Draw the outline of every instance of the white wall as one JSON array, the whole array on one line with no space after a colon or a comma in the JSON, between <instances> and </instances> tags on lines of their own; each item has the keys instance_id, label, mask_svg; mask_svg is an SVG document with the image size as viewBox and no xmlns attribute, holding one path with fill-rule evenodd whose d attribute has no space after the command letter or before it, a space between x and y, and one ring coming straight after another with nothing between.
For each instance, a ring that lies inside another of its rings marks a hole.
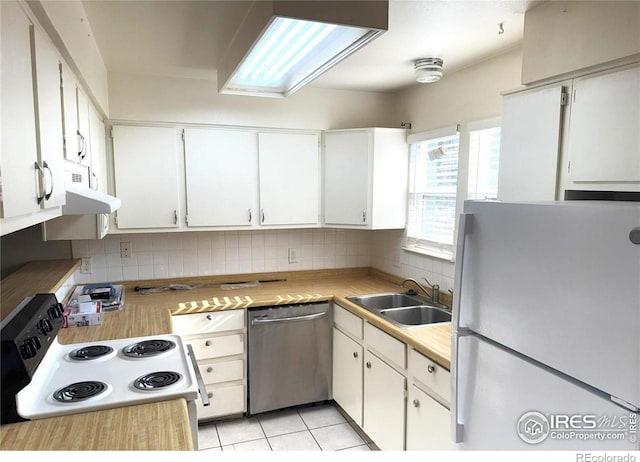
<instances>
[{"instance_id":1,"label":"white wall","mask_svg":"<svg viewBox=\"0 0 640 462\"><path fill-rule=\"evenodd\" d=\"M375 126L391 126L391 109L394 94L327 89L308 87L285 99L264 98L217 94L217 82L208 80L143 76L123 73L109 73L110 118L123 120L232 125L264 127L306 129L353 128Z\"/></svg>"},{"instance_id":2,"label":"white wall","mask_svg":"<svg viewBox=\"0 0 640 462\"><path fill-rule=\"evenodd\" d=\"M166 278L175 278L212 275L320 269L370 266L371 232L357 230L311 229L283 230L228 232L205 232L111 235L102 240L86 240L72 241L73 258L92 257L92 274L79 276L78 283ZM132 243L132 258L121 258L120 242ZM288 248L297 248L299 262L288 263Z\"/></svg>"},{"instance_id":3,"label":"white wall","mask_svg":"<svg viewBox=\"0 0 640 462\"><path fill-rule=\"evenodd\" d=\"M501 92L520 86L521 50L514 50L507 53L485 61L452 74L444 76L439 82L431 84L417 84L401 91L397 94L393 112L393 124L398 125L402 122L411 122L413 133L499 116L501 112ZM442 291L453 287L453 277L454 263L402 250L406 243L406 231L375 231L372 240L372 266L386 272L405 277L421 278L426 276L432 284L440 284Z\"/></svg>"}]
</instances>

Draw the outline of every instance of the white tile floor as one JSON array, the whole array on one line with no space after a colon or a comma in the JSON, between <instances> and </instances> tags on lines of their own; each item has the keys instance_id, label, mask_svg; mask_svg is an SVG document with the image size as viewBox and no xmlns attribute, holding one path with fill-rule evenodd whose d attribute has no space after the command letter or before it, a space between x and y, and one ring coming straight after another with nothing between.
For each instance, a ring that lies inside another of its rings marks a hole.
<instances>
[{"instance_id":1,"label":"white tile floor","mask_svg":"<svg viewBox=\"0 0 640 462\"><path fill-rule=\"evenodd\" d=\"M371 450L375 448L368 439L361 437L355 429L355 425L347 420L333 404L305 406L266 413L248 418L208 423L199 426L199 450L232 451L300 451Z\"/></svg>"}]
</instances>

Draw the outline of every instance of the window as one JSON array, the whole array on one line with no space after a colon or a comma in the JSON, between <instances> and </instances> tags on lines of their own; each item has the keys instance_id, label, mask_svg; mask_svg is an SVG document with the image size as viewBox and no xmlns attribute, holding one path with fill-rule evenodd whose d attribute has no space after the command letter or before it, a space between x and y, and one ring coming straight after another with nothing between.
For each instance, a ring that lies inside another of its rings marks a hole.
<instances>
[{"instance_id":1,"label":"window","mask_svg":"<svg viewBox=\"0 0 640 462\"><path fill-rule=\"evenodd\" d=\"M411 144L410 157L409 204L408 237L414 240L413 245L438 248L452 250L456 207L456 194L458 179L458 167L459 133L452 136L446 136Z\"/></svg>"},{"instance_id":2,"label":"window","mask_svg":"<svg viewBox=\"0 0 640 462\"><path fill-rule=\"evenodd\" d=\"M456 127L412 135L409 137L410 149L410 164L408 206L407 245L406 250L416 251L448 260L453 260L455 238L456 220L464 199L496 199L500 146L500 130L498 118L470 124L460 130ZM459 172L459 167L469 165L463 174Z\"/></svg>"},{"instance_id":3,"label":"window","mask_svg":"<svg viewBox=\"0 0 640 462\"><path fill-rule=\"evenodd\" d=\"M498 173L498 169L500 149L500 127L493 127L486 129L470 131L469 150L469 171L467 199L490 199L497 200Z\"/></svg>"}]
</instances>

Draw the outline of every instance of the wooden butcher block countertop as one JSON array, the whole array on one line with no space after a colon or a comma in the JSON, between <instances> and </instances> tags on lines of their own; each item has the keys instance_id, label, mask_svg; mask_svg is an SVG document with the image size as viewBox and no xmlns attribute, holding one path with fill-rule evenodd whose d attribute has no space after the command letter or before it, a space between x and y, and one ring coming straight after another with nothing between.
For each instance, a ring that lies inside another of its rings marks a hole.
<instances>
[{"instance_id":1,"label":"wooden butcher block countertop","mask_svg":"<svg viewBox=\"0 0 640 462\"><path fill-rule=\"evenodd\" d=\"M253 307L329 300L333 299L343 307L402 341L446 368L450 368L450 345L451 327L449 323L429 326L401 329L348 301L345 296L404 291L399 285L401 279L369 268L348 269L190 278L188 284L207 284L207 286L188 290L171 290L143 295L133 289L137 284L155 287L178 282L174 280L160 280L126 283L125 307L122 311L105 313L102 325L77 328L62 329L58 335L59 342L66 344L165 334L171 332L171 315L249 308ZM0 449L144 449L185 450L192 449L185 400L179 399L160 403L46 419L1 426ZM132 431L136 433L145 421L158 431L151 430L139 440L130 436ZM62 435L65 431L75 437L39 438L35 435ZM160 422L169 418L171 431L160 430ZM254 280L281 280L276 282L264 282L254 285ZM448 294L443 294L446 303Z\"/></svg>"}]
</instances>

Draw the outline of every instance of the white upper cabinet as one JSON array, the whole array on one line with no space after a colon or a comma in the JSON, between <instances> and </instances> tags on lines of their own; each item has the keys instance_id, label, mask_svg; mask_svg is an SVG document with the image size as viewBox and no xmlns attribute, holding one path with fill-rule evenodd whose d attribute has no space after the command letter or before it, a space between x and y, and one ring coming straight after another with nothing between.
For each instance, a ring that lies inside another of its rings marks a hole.
<instances>
[{"instance_id":1,"label":"white upper cabinet","mask_svg":"<svg viewBox=\"0 0 640 462\"><path fill-rule=\"evenodd\" d=\"M178 153L182 142L179 130L174 128L133 126L113 126L113 147L115 178L115 194L122 202L121 208L116 212L118 229L151 228L176 228L180 220L178 168Z\"/></svg>"},{"instance_id":2,"label":"white upper cabinet","mask_svg":"<svg viewBox=\"0 0 640 462\"><path fill-rule=\"evenodd\" d=\"M258 185L258 156L257 135L255 131L220 129L185 129L185 163L187 210L187 223L189 227L222 226L245 227L258 222L258 211L256 205L256 200Z\"/></svg>"},{"instance_id":3,"label":"white upper cabinet","mask_svg":"<svg viewBox=\"0 0 640 462\"><path fill-rule=\"evenodd\" d=\"M259 165L260 225L319 225L319 207L320 171L319 134L268 133L258 133Z\"/></svg>"},{"instance_id":4,"label":"white upper cabinet","mask_svg":"<svg viewBox=\"0 0 640 462\"><path fill-rule=\"evenodd\" d=\"M324 195L324 225L330 227L377 229L400 229L406 226L406 210L408 167L408 147L406 141L406 131L402 129L368 128L362 129L328 131L323 133Z\"/></svg>"},{"instance_id":5,"label":"white upper cabinet","mask_svg":"<svg viewBox=\"0 0 640 462\"><path fill-rule=\"evenodd\" d=\"M16 2L2 1L0 5L1 9L1 68L1 144L0 173L2 177L2 218L8 218L40 211L40 198L39 172L37 166L38 156L36 142L36 125L33 88L30 34L30 22Z\"/></svg>"},{"instance_id":6,"label":"white upper cabinet","mask_svg":"<svg viewBox=\"0 0 640 462\"><path fill-rule=\"evenodd\" d=\"M1 131L0 172L2 176L1 200L2 204L2 235L11 232L60 216L66 198L64 183L63 149L59 59L54 48L43 33L33 25L17 2L1 2L1 69Z\"/></svg>"},{"instance_id":7,"label":"white upper cabinet","mask_svg":"<svg viewBox=\"0 0 640 462\"><path fill-rule=\"evenodd\" d=\"M508 95L503 98L500 157L498 187L498 199L506 201L556 200L556 195L562 114L563 85L555 85L550 87Z\"/></svg>"},{"instance_id":8,"label":"white upper cabinet","mask_svg":"<svg viewBox=\"0 0 640 462\"><path fill-rule=\"evenodd\" d=\"M61 68L62 88L63 130L64 128L64 153L65 159L75 162L80 162L83 150L79 135L78 126L78 112L77 87L69 67L63 63Z\"/></svg>"},{"instance_id":9,"label":"white upper cabinet","mask_svg":"<svg viewBox=\"0 0 640 462\"><path fill-rule=\"evenodd\" d=\"M570 126L569 149L569 176L572 182L605 182L609 183L622 182L640 182L640 71L640 66L621 71L576 79L574 81ZM574 189L581 189L577 184Z\"/></svg>"},{"instance_id":10,"label":"white upper cabinet","mask_svg":"<svg viewBox=\"0 0 640 462\"><path fill-rule=\"evenodd\" d=\"M36 115L39 141L38 146L40 164L43 170L43 190L45 194L42 202L43 208L57 207L66 204L66 193L64 185L63 127L62 118L60 88L60 63L55 52L42 33L32 27L32 34L36 83L35 87L37 107Z\"/></svg>"}]
</instances>

